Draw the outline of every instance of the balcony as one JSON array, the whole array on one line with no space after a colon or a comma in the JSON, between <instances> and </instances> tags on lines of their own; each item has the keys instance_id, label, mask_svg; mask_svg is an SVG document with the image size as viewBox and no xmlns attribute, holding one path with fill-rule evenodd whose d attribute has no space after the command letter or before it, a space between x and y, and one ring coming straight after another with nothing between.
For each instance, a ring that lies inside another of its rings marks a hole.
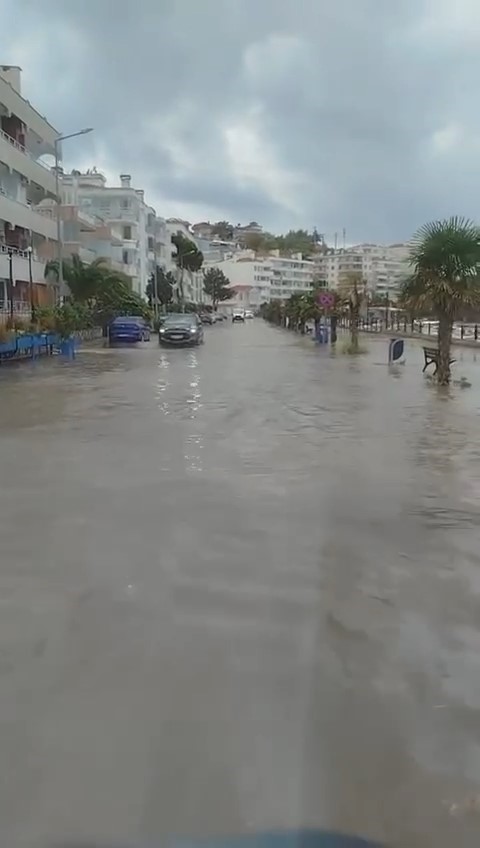
<instances>
[{"instance_id":1,"label":"balcony","mask_svg":"<svg viewBox=\"0 0 480 848\"><path fill-rule=\"evenodd\" d=\"M9 253L12 252L12 272L14 281L18 280L29 282L29 269L28 252L19 250L14 248L8 248L4 245L0 245L0 279L8 280L10 268ZM32 278L35 283L44 283L44 275L45 263L39 259L35 254L32 254Z\"/></svg>"},{"instance_id":2,"label":"balcony","mask_svg":"<svg viewBox=\"0 0 480 848\"><path fill-rule=\"evenodd\" d=\"M0 130L0 161L4 163L8 168L17 172L24 176L30 181L40 186L46 191L54 195L56 190L55 176L51 169L37 161L33 157L26 149L2 130Z\"/></svg>"},{"instance_id":3,"label":"balcony","mask_svg":"<svg viewBox=\"0 0 480 848\"><path fill-rule=\"evenodd\" d=\"M5 192L0 191L0 219L9 223L13 226L18 226L41 235L48 239L56 240L57 236L56 221L51 217L47 217L43 212L52 210L44 210L41 212L8 196Z\"/></svg>"},{"instance_id":4,"label":"balcony","mask_svg":"<svg viewBox=\"0 0 480 848\"><path fill-rule=\"evenodd\" d=\"M55 140L59 134L48 122L30 103L30 102L21 96L4 77L0 75L0 102L10 113L15 115L32 131L49 146L53 149Z\"/></svg>"}]
</instances>

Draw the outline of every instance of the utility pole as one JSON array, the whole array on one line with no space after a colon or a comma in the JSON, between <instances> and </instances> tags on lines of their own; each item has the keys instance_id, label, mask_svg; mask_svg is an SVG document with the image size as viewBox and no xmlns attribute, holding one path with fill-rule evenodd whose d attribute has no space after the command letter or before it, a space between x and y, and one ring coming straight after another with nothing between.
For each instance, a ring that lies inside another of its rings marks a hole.
<instances>
[{"instance_id":1,"label":"utility pole","mask_svg":"<svg viewBox=\"0 0 480 848\"><path fill-rule=\"evenodd\" d=\"M13 251L8 249L9 273L9 283L10 317L13 330L14 316L14 289L13 266Z\"/></svg>"},{"instance_id":2,"label":"utility pole","mask_svg":"<svg viewBox=\"0 0 480 848\"><path fill-rule=\"evenodd\" d=\"M76 132L60 136L54 140L55 162L55 187L57 211L57 253L58 271L57 282L59 291L58 294L58 300L62 297L64 285L63 272L63 248L62 233L61 214L62 200L60 186L59 170L60 166L60 151L59 147L60 143L68 139L87 134L93 131L93 128L89 127Z\"/></svg>"},{"instance_id":3,"label":"utility pole","mask_svg":"<svg viewBox=\"0 0 480 848\"><path fill-rule=\"evenodd\" d=\"M31 314L31 321L33 325L36 319L36 312L34 298L33 278L32 269L32 258L33 248L31 244L27 248L28 255L29 277L29 294Z\"/></svg>"},{"instance_id":4,"label":"utility pole","mask_svg":"<svg viewBox=\"0 0 480 848\"><path fill-rule=\"evenodd\" d=\"M153 273L153 287L154 309L154 314L155 322L159 321L158 320L158 288L158 265L155 265L155 270Z\"/></svg>"}]
</instances>

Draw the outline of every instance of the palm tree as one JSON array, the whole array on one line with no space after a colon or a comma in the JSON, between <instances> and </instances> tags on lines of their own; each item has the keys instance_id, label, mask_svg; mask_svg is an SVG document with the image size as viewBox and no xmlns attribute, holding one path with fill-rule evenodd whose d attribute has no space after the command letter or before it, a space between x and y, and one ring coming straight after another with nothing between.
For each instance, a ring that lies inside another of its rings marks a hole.
<instances>
[{"instance_id":1,"label":"palm tree","mask_svg":"<svg viewBox=\"0 0 480 848\"><path fill-rule=\"evenodd\" d=\"M77 255L73 254L69 260L63 262L63 277L69 288L74 299L79 302L89 302L93 301L99 288L105 283L106 278L113 275L105 259L99 257L89 264L84 263ZM47 262L45 269L45 278L55 278L58 282L58 260Z\"/></svg>"},{"instance_id":2,"label":"palm tree","mask_svg":"<svg viewBox=\"0 0 480 848\"><path fill-rule=\"evenodd\" d=\"M448 385L450 378L450 354L453 324L466 308L480 308L480 228L470 220L455 216L426 224L417 231L411 243L410 262L413 272L402 288L401 297L404 307L412 313L434 314L438 321L438 348L439 352L437 380L440 385Z\"/></svg>"},{"instance_id":3,"label":"palm tree","mask_svg":"<svg viewBox=\"0 0 480 848\"><path fill-rule=\"evenodd\" d=\"M200 270L203 263L203 254L198 248L196 244L181 233L171 235L171 241L177 249L175 260L177 267L177 280L178 300L182 305L184 302L184 291L183 287L184 273L186 271L191 275L195 272Z\"/></svg>"},{"instance_id":4,"label":"palm tree","mask_svg":"<svg viewBox=\"0 0 480 848\"><path fill-rule=\"evenodd\" d=\"M355 354L359 352L359 327L360 309L365 296L366 285L361 275L356 272L345 273L343 278L340 280L338 292L340 302L348 308L349 324L351 339L348 353Z\"/></svg>"}]
</instances>

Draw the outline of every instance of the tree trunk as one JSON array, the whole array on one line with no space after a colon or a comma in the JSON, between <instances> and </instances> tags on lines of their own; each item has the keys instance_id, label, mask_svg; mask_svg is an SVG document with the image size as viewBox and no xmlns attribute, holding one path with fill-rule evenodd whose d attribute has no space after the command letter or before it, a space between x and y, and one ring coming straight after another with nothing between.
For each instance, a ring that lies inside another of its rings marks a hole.
<instances>
[{"instance_id":1,"label":"tree trunk","mask_svg":"<svg viewBox=\"0 0 480 848\"><path fill-rule=\"evenodd\" d=\"M450 358L452 331L452 320L446 315L439 316L438 337L438 344L439 354L437 374L437 381L439 385L449 385L451 373L450 370Z\"/></svg>"},{"instance_id":2,"label":"tree trunk","mask_svg":"<svg viewBox=\"0 0 480 848\"><path fill-rule=\"evenodd\" d=\"M358 327L359 319L359 306L355 303L351 303L350 308L350 322L351 344L351 352L354 353L358 352L359 348L359 331Z\"/></svg>"},{"instance_id":3,"label":"tree trunk","mask_svg":"<svg viewBox=\"0 0 480 848\"><path fill-rule=\"evenodd\" d=\"M177 299L179 304L183 306L184 300L184 296L183 281L184 269L182 265L179 270L180 273L177 276Z\"/></svg>"}]
</instances>

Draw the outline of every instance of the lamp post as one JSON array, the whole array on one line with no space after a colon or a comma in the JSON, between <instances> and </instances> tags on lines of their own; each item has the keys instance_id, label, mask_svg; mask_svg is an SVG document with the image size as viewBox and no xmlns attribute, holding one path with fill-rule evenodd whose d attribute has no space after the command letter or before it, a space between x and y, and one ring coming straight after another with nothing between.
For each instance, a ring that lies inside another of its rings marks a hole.
<instances>
[{"instance_id":1,"label":"lamp post","mask_svg":"<svg viewBox=\"0 0 480 848\"><path fill-rule=\"evenodd\" d=\"M178 257L179 261L180 274L179 285L177 288L181 288L182 302L181 306L183 314L185 311L185 304L183 288L183 279L185 267L184 262L185 257L196 253L198 249L197 247L189 250L182 254ZM177 292L177 300L178 298L178 290Z\"/></svg>"},{"instance_id":2,"label":"lamp post","mask_svg":"<svg viewBox=\"0 0 480 848\"><path fill-rule=\"evenodd\" d=\"M61 297L64 283L63 278L63 248L62 237L61 214L62 199L60 191L59 164L60 159L59 148L60 143L71 138L87 134L93 131L93 128L89 127L76 132L60 136L54 140L55 162L55 188L57 208L57 246L58 276L57 280L59 291Z\"/></svg>"},{"instance_id":3,"label":"lamp post","mask_svg":"<svg viewBox=\"0 0 480 848\"><path fill-rule=\"evenodd\" d=\"M153 287L154 309L154 315L155 323L159 322L158 321L158 265L155 265L155 269L153 273Z\"/></svg>"},{"instance_id":4,"label":"lamp post","mask_svg":"<svg viewBox=\"0 0 480 848\"><path fill-rule=\"evenodd\" d=\"M13 251L8 249L9 273L9 296L10 316L10 320L13 328L14 318L14 289L13 266Z\"/></svg>"},{"instance_id":5,"label":"lamp post","mask_svg":"<svg viewBox=\"0 0 480 848\"><path fill-rule=\"evenodd\" d=\"M33 278L32 269L32 257L33 249L31 245L27 247L28 258L29 276L29 294L31 313L31 320L32 324L35 323L36 317L36 312L34 298Z\"/></svg>"}]
</instances>

